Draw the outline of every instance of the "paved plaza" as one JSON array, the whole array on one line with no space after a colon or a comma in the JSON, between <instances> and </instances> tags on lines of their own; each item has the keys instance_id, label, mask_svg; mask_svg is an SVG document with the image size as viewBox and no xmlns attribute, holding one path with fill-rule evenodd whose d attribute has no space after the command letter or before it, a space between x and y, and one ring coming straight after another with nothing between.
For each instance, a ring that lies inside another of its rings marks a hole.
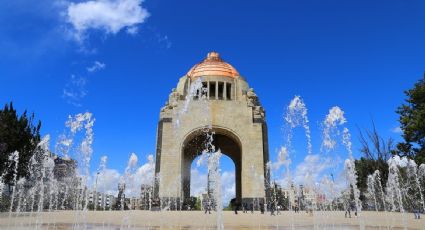
<instances>
[{"instance_id":1,"label":"paved plaza","mask_svg":"<svg viewBox=\"0 0 425 230\"><path fill-rule=\"evenodd\" d=\"M184 211L180 212L176 211L169 212L165 211L161 212L139 211L90 211L78 214L71 211L60 211L49 213L42 213L36 218L37 214L21 213L19 218L8 219L9 213L1 213L0 220L0 229L34 229L35 222L42 223L41 229L72 229L72 225L76 223L81 223L77 229L82 229L85 222L89 229L190 229L216 229L217 217L215 211L211 214L205 214L200 211ZM244 214L240 212L237 216L232 212L226 210L223 214L224 229L425 229L425 222L423 219L415 220L413 214L389 213L363 212L356 218L344 218L344 212L315 212L313 215L305 213L282 212L282 214L277 216L270 216L270 214L250 213Z\"/></svg>"}]
</instances>

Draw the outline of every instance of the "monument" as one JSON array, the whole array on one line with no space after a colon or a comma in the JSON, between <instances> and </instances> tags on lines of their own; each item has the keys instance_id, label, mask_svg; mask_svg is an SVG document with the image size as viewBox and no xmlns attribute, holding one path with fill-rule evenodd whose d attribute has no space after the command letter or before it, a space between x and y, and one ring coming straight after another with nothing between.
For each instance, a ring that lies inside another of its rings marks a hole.
<instances>
[{"instance_id":1,"label":"monument","mask_svg":"<svg viewBox=\"0 0 425 230\"><path fill-rule=\"evenodd\" d=\"M265 198L268 185L267 163L269 159L267 128L265 117L265 112L257 96L254 91L234 67L224 61L217 52L210 52L205 59L191 68L179 81L177 87L173 89L165 106L161 109L157 132L156 164L155 168L156 178L155 195L162 201L175 201L177 208L182 200L190 197L190 171L193 160L202 153L208 140L207 132L212 134L212 143L216 150L220 149L222 153L232 159L235 165L236 200L240 202L252 202L263 203ZM198 95L190 95L191 85L196 82L202 84L202 91L204 100L200 100Z\"/></svg>"}]
</instances>

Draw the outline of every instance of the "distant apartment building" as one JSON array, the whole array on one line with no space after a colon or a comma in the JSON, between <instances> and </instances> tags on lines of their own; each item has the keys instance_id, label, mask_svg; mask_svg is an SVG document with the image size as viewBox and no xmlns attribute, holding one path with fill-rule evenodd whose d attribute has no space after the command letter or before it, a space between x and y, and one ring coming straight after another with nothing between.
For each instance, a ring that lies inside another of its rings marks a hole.
<instances>
[{"instance_id":1,"label":"distant apartment building","mask_svg":"<svg viewBox=\"0 0 425 230\"><path fill-rule=\"evenodd\" d=\"M326 200L326 196L323 194L319 194L312 189L308 188L304 187L306 186L301 185L297 187L292 184L289 188L282 188L282 192L285 198L287 198L291 209L298 208L303 209L301 210L308 209L316 209L318 205L323 204Z\"/></svg>"},{"instance_id":2,"label":"distant apartment building","mask_svg":"<svg viewBox=\"0 0 425 230\"><path fill-rule=\"evenodd\" d=\"M142 210L151 210L152 206L153 198L153 186L144 184L142 184L141 187L141 191L139 204L139 208Z\"/></svg>"},{"instance_id":3,"label":"distant apartment building","mask_svg":"<svg viewBox=\"0 0 425 230\"><path fill-rule=\"evenodd\" d=\"M130 210L140 210L140 198L134 197L133 197L129 199L129 203L128 206Z\"/></svg>"},{"instance_id":4,"label":"distant apartment building","mask_svg":"<svg viewBox=\"0 0 425 230\"><path fill-rule=\"evenodd\" d=\"M112 195L110 195L98 192L94 193L96 192L90 191L88 197L89 204L94 208L92 209L101 210L112 210L113 206L115 203L115 197Z\"/></svg>"}]
</instances>

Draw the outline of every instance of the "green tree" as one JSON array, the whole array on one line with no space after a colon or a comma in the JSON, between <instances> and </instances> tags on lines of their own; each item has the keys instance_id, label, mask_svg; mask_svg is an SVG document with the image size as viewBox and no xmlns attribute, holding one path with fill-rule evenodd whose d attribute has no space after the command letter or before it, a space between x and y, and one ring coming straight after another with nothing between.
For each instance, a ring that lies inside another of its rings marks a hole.
<instances>
[{"instance_id":1,"label":"green tree","mask_svg":"<svg viewBox=\"0 0 425 230\"><path fill-rule=\"evenodd\" d=\"M8 159L11 153L15 151L19 151L18 179L24 177L28 176L29 161L37 145L40 141L40 133L41 123L39 120L34 126L34 113L28 116L26 111L19 117L12 103L6 104L3 109L0 109L0 175L4 175L4 183L11 185L13 176L13 170L14 164L9 162Z\"/></svg>"},{"instance_id":2,"label":"green tree","mask_svg":"<svg viewBox=\"0 0 425 230\"><path fill-rule=\"evenodd\" d=\"M403 133L404 142L398 144L397 146L398 152L400 156L407 156L415 160L418 164L425 163L425 73L423 77L416 83L412 89L405 91L406 96L405 103L398 107L396 112L400 115L399 120L401 129Z\"/></svg>"},{"instance_id":3,"label":"green tree","mask_svg":"<svg viewBox=\"0 0 425 230\"><path fill-rule=\"evenodd\" d=\"M201 210L202 208L202 206L201 199L197 197L196 200L195 207L194 205L194 210Z\"/></svg>"}]
</instances>

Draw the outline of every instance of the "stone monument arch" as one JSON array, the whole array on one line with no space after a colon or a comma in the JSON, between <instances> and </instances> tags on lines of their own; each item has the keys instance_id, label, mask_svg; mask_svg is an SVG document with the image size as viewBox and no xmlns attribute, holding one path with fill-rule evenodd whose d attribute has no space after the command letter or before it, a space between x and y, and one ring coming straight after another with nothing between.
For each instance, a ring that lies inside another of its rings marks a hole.
<instances>
[{"instance_id":1,"label":"stone monument arch","mask_svg":"<svg viewBox=\"0 0 425 230\"><path fill-rule=\"evenodd\" d=\"M160 198L162 202L173 200L179 206L182 200L190 196L190 168L193 161L203 150L207 141L207 133L213 133L213 145L223 153L230 157L235 165L236 199L240 202L264 202L269 180L266 165L269 159L267 128L265 117L265 112L257 96L254 91L234 67L227 63L215 52L210 52L205 59L191 68L186 75L180 78L177 87L173 89L165 106L161 109L157 132L156 165L155 164L156 179L154 191L156 197ZM203 101L196 98L189 98L191 85L201 80L203 88L207 89ZM190 100L189 106L186 100Z\"/></svg>"}]
</instances>

